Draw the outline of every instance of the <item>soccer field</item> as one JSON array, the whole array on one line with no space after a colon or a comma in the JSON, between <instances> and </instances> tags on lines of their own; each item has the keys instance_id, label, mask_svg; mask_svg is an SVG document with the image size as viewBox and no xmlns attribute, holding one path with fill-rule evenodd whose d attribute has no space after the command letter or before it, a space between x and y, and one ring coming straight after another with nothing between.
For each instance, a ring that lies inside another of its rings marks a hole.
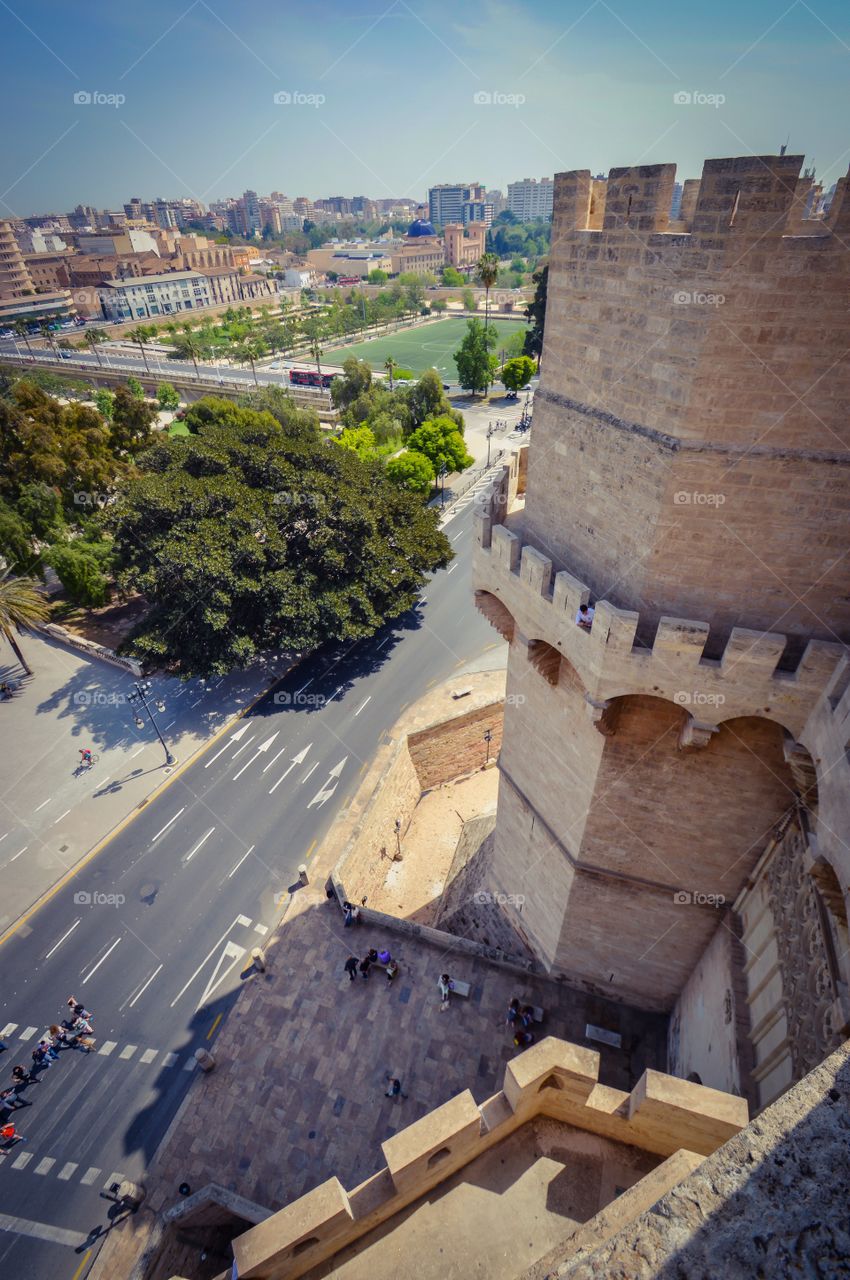
<instances>
[{"instance_id":1,"label":"soccer field","mask_svg":"<svg viewBox=\"0 0 850 1280\"><path fill-rule=\"evenodd\" d=\"M467 317L452 317L422 326L405 329L348 346L326 349L323 354L323 363L338 365L351 356L365 361L379 371L388 357L392 356L399 366L410 370L417 375L429 368L436 368L445 382L454 382L458 377L453 357L467 331ZM527 328L526 320L505 320L490 318L498 334L497 354L503 343L514 333Z\"/></svg>"}]
</instances>

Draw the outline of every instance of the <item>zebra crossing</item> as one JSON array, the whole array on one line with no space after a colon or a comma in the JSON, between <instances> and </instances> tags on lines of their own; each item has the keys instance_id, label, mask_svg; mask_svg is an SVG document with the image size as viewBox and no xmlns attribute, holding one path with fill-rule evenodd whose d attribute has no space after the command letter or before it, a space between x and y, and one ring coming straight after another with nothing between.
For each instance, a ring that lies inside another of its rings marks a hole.
<instances>
[{"instance_id":1,"label":"zebra crossing","mask_svg":"<svg viewBox=\"0 0 850 1280\"><path fill-rule=\"evenodd\" d=\"M134 1061L160 1068L174 1068L180 1061L180 1055L176 1052L157 1048L145 1047L130 1043L121 1046L118 1041L104 1040L89 1057L111 1057L118 1049L117 1059L128 1062ZM28 1026L19 1031L19 1024L10 1022L0 1032L0 1041L8 1041L14 1038L22 1042L30 1042L39 1031L38 1027ZM198 1065L192 1054L182 1062L182 1070L191 1072ZM47 1029L40 1031L40 1036L48 1035ZM62 1052L76 1052L73 1048Z\"/></svg>"},{"instance_id":2,"label":"zebra crossing","mask_svg":"<svg viewBox=\"0 0 850 1280\"><path fill-rule=\"evenodd\" d=\"M494 478L492 470L473 485L469 489L447 508L444 521L463 511L472 504L477 494L489 487Z\"/></svg>"},{"instance_id":3,"label":"zebra crossing","mask_svg":"<svg viewBox=\"0 0 850 1280\"><path fill-rule=\"evenodd\" d=\"M114 1170L101 1182L103 1168L96 1166L85 1166L75 1161L64 1161L48 1156L41 1156L29 1150L21 1150L17 1145L7 1149L0 1150L0 1168L18 1172L27 1171L34 1176L47 1177L52 1175L59 1181L67 1182L76 1181L82 1185L92 1187L97 1185L99 1190L107 1191L117 1183L123 1182L126 1176L121 1170Z\"/></svg>"}]
</instances>

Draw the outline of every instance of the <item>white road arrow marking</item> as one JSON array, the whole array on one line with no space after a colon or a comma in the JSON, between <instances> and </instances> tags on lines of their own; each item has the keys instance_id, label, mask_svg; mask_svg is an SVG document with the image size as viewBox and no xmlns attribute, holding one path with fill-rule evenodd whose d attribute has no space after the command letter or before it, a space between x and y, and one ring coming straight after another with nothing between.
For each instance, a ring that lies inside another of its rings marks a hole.
<instances>
[{"instance_id":1,"label":"white road arrow marking","mask_svg":"<svg viewBox=\"0 0 850 1280\"><path fill-rule=\"evenodd\" d=\"M262 772L264 773L268 771L276 762L279 758L285 751L286 747L280 749L268 764L263 768Z\"/></svg>"},{"instance_id":2,"label":"white road arrow marking","mask_svg":"<svg viewBox=\"0 0 850 1280\"><path fill-rule=\"evenodd\" d=\"M338 784L334 784L332 787L320 790L307 805L308 809L314 806L320 807L334 794Z\"/></svg>"},{"instance_id":3,"label":"white road arrow marking","mask_svg":"<svg viewBox=\"0 0 850 1280\"><path fill-rule=\"evenodd\" d=\"M336 766L329 771L329 776L326 784L313 798L308 805L308 809L314 806L321 807L334 793L337 787L339 778L349 756L345 756ZM336 780L333 786L327 785L334 779Z\"/></svg>"},{"instance_id":4,"label":"white road arrow marking","mask_svg":"<svg viewBox=\"0 0 850 1280\"><path fill-rule=\"evenodd\" d=\"M232 941L228 941L199 1002L196 1008L200 1009L204 1005L215 989L223 983L245 954L247 950ZM231 962L224 971L220 972L227 958Z\"/></svg>"},{"instance_id":5,"label":"white road arrow marking","mask_svg":"<svg viewBox=\"0 0 850 1280\"><path fill-rule=\"evenodd\" d=\"M229 749L233 742L239 741L249 728L247 720L225 743L213 757L204 765L205 769L210 767L225 751Z\"/></svg>"},{"instance_id":6,"label":"white road arrow marking","mask_svg":"<svg viewBox=\"0 0 850 1280\"><path fill-rule=\"evenodd\" d=\"M272 794L280 784L288 775L291 770L298 764L302 763L311 748L312 744L308 744L304 749L295 756L282 776L270 789L269 794Z\"/></svg>"},{"instance_id":7,"label":"white road arrow marking","mask_svg":"<svg viewBox=\"0 0 850 1280\"><path fill-rule=\"evenodd\" d=\"M246 721L240 728L231 735L230 741L239 741L249 727L249 723Z\"/></svg>"},{"instance_id":8,"label":"white road arrow marking","mask_svg":"<svg viewBox=\"0 0 850 1280\"><path fill-rule=\"evenodd\" d=\"M277 731L275 734L257 748L254 755L242 767L232 779L235 782L258 757L262 753L268 751L278 735Z\"/></svg>"}]
</instances>

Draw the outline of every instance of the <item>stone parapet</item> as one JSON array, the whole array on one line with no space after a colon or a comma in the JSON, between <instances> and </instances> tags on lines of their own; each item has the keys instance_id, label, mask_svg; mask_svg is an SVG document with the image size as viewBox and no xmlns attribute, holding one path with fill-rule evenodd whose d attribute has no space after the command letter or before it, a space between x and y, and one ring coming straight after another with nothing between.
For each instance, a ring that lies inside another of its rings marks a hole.
<instances>
[{"instance_id":1,"label":"stone parapet","mask_svg":"<svg viewBox=\"0 0 850 1280\"><path fill-rule=\"evenodd\" d=\"M479 498L475 512L476 542L472 577L482 612L489 613L485 592L496 598L526 640L545 643L570 663L585 687L589 713L598 719L612 698L637 694L652 695L680 704L692 719L684 746L694 745L720 723L741 716L762 716L778 722L797 738L847 650L842 644L810 639L794 672L777 669L788 640L784 634L734 627L718 660L703 657L710 626L704 621L662 616L651 649L635 642L641 616L635 611L620 609L606 600L596 601L592 627L589 632L575 624L578 607L591 601L590 587L565 570L555 572L552 560L524 539L520 523L504 524L511 491L513 462Z\"/></svg>"},{"instance_id":2,"label":"stone parapet","mask_svg":"<svg viewBox=\"0 0 850 1280\"><path fill-rule=\"evenodd\" d=\"M696 1153L683 1164L684 1175L700 1156L708 1156L748 1123L747 1106L743 1099L647 1070L630 1094L598 1084L599 1053L548 1036L507 1064L503 1090L478 1106L467 1089L383 1143L385 1167L349 1194L334 1177L246 1232L232 1243L237 1273L242 1280L295 1280L385 1222L537 1116L547 1116L667 1159L681 1150Z\"/></svg>"}]
</instances>

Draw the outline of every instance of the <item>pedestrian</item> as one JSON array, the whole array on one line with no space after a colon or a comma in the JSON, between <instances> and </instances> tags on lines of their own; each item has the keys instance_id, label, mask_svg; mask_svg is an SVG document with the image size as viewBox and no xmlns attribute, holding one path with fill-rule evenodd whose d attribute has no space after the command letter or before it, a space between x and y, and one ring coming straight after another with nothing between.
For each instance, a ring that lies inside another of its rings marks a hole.
<instances>
[{"instance_id":1,"label":"pedestrian","mask_svg":"<svg viewBox=\"0 0 850 1280\"><path fill-rule=\"evenodd\" d=\"M55 1024L51 1024L49 1028L49 1033L51 1037L54 1048L58 1050L68 1046L68 1034L67 1029L62 1028Z\"/></svg>"},{"instance_id":2,"label":"pedestrian","mask_svg":"<svg viewBox=\"0 0 850 1280\"><path fill-rule=\"evenodd\" d=\"M448 1008L450 993L452 989L452 981L449 974L445 973L440 976L438 983L438 989L440 993L441 1004L440 1006L442 1012Z\"/></svg>"},{"instance_id":3,"label":"pedestrian","mask_svg":"<svg viewBox=\"0 0 850 1280\"><path fill-rule=\"evenodd\" d=\"M532 1032L523 1029L519 1029L514 1036L513 1041L514 1045L519 1048L527 1048L534 1040L534 1036Z\"/></svg>"},{"instance_id":4,"label":"pedestrian","mask_svg":"<svg viewBox=\"0 0 850 1280\"><path fill-rule=\"evenodd\" d=\"M368 980L370 967L372 963L371 952L370 952L359 962L359 970L364 980Z\"/></svg>"},{"instance_id":5,"label":"pedestrian","mask_svg":"<svg viewBox=\"0 0 850 1280\"><path fill-rule=\"evenodd\" d=\"M512 998L509 1004L506 1017L506 1026L512 1026L516 1024L520 1016L520 1006L518 998Z\"/></svg>"},{"instance_id":6,"label":"pedestrian","mask_svg":"<svg viewBox=\"0 0 850 1280\"><path fill-rule=\"evenodd\" d=\"M392 1098L396 1101L400 1099L406 1100L408 1095L403 1092L400 1079L391 1077L388 1074L389 1086L384 1096Z\"/></svg>"},{"instance_id":7,"label":"pedestrian","mask_svg":"<svg viewBox=\"0 0 850 1280\"><path fill-rule=\"evenodd\" d=\"M0 1109L11 1110L17 1109L31 1104L20 1097L15 1089L8 1089L0 1093Z\"/></svg>"},{"instance_id":8,"label":"pedestrian","mask_svg":"<svg viewBox=\"0 0 850 1280\"><path fill-rule=\"evenodd\" d=\"M378 963L386 967L390 963L392 958L389 950L385 947L378 952Z\"/></svg>"},{"instance_id":9,"label":"pedestrian","mask_svg":"<svg viewBox=\"0 0 850 1280\"><path fill-rule=\"evenodd\" d=\"M41 1045L32 1051L31 1057L34 1064L32 1070L35 1072L52 1067L53 1063Z\"/></svg>"},{"instance_id":10,"label":"pedestrian","mask_svg":"<svg viewBox=\"0 0 850 1280\"><path fill-rule=\"evenodd\" d=\"M76 1019L71 1029L74 1033L74 1039L72 1042L72 1047L78 1047L86 1053L90 1052L94 1048L95 1042L92 1037L93 1033L93 1028L86 1018L81 1016Z\"/></svg>"},{"instance_id":11,"label":"pedestrian","mask_svg":"<svg viewBox=\"0 0 850 1280\"><path fill-rule=\"evenodd\" d=\"M391 959L386 967L386 974L388 985L392 983L393 980L397 975L399 971L399 966L395 960Z\"/></svg>"},{"instance_id":12,"label":"pedestrian","mask_svg":"<svg viewBox=\"0 0 850 1280\"><path fill-rule=\"evenodd\" d=\"M94 1015L89 1011L77 1000L75 996L70 996L66 1002L71 1012L72 1019L83 1018L90 1021L93 1019Z\"/></svg>"},{"instance_id":13,"label":"pedestrian","mask_svg":"<svg viewBox=\"0 0 850 1280\"><path fill-rule=\"evenodd\" d=\"M520 1018L523 1028L528 1028L534 1020L534 1008L527 1004L520 1010Z\"/></svg>"},{"instance_id":14,"label":"pedestrian","mask_svg":"<svg viewBox=\"0 0 850 1280\"><path fill-rule=\"evenodd\" d=\"M39 1047L44 1050L45 1054L53 1061L58 1060L58 1054L54 1047L52 1039L50 1036L43 1036L39 1042Z\"/></svg>"},{"instance_id":15,"label":"pedestrian","mask_svg":"<svg viewBox=\"0 0 850 1280\"><path fill-rule=\"evenodd\" d=\"M29 1139L17 1134L15 1125L10 1122L0 1126L0 1138L4 1143L19 1142L25 1142Z\"/></svg>"},{"instance_id":16,"label":"pedestrian","mask_svg":"<svg viewBox=\"0 0 850 1280\"><path fill-rule=\"evenodd\" d=\"M32 1083L38 1083L26 1069L23 1065L19 1064L12 1068L12 1078L16 1086Z\"/></svg>"},{"instance_id":17,"label":"pedestrian","mask_svg":"<svg viewBox=\"0 0 850 1280\"><path fill-rule=\"evenodd\" d=\"M343 902L344 920L344 927L349 927L359 922L359 907L347 901Z\"/></svg>"},{"instance_id":18,"label":"pedestrian","mask_svg":"<svg viewBox=\"0 0 850 1280\"><path fill-rule=\"evenodd\" d=\"M348 974L351 982L355 982L358 965L358 958L355 956L349 956L344 965L344 969Z\"/></svg>"},{"instance_id":19,"label":"pedestrian","mask_svg":"<svg viewBox=\"0 0 850 1280\"><path fill-rule=\"evenodd\" d=\"M576 625L589 632L592 628L592 624L595 613L595 609L587 604L580 605L575 618Z\"/></svg>"}]
</instances>

